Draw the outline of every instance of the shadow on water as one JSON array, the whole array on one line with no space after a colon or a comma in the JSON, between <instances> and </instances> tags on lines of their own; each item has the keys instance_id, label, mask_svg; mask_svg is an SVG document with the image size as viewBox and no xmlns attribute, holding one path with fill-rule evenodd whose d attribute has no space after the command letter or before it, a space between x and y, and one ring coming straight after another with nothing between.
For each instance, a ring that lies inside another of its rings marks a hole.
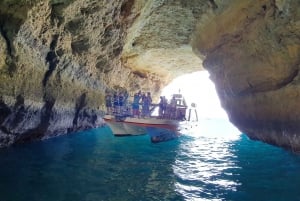
<instances>
[{"instance_id":1,"label":"shadow on water","mask_svg":"<svg viewBox=\"0 0 300 201\"><path fill-rule=\"evenodd\" d=\"M48 140L20 145L0 150L0 165L1 169L0 174L0 196L2 201L44 200L70 200L74 201L91 200L123 200L180 200L179 196L174 190L174 178L171 164L174 164L175 152L178 142L177 140L167 142L163 144L152 144L148 135L124 138L120 138L114 137L108 128L104 127L83 132L72 135L63 136Z\"/></svg>"}]
</instances>

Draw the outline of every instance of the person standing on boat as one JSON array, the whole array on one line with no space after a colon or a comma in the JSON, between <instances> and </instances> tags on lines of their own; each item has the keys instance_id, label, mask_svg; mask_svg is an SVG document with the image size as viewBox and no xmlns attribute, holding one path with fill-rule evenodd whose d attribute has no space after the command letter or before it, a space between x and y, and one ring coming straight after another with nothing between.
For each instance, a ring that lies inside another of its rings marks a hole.
<instances>
[{"instance_id":1,"label":"person standing on boat","mask_svg":"<svg viewBox=\"0 0 300 201\"><path fill-rule=\"evenodd\" d=\"M115 92L113 96L113 111L115 114L119 113L118 109L119 103L119 99L117 93Z\"/></svg>"},{"instance_id":2,"label":"person standing on boat","mask_svg":"<svg viewBox=\"0 0 300 201\"><path fill-rule=\"evenodd\" d=\"M122 92L120 92L118 98L118 103L119 109L118 110L121 115L123 115L124 109L124 104L125 98Z\"/></svg>"},{"instance_id":3,"label":"person standing on boat","mask_svg":"<svg viewBox=\"0 0 300 201\"><path fill-rule=\"evenodd\" d=\"M150 106L152 102L151 93L149 92L148 91L147 95L143 95L142 98L142 105L143 117L150 117Z\"/></svg>"},{"instance_id":4,"label":"person standing on boat","mask_svg":"<svg viewBox=\"0 0 300 201\"><path fill-rule=\"evenodd\" d=\"M143 117L145 117L146 111L146 104L147 100L146 102L146 96L144 92L143 92L141 96L141 102L142 106L141 115Z\"/></svg>"},{"instance_id":5,"label":"person standing on boat","mask_svg":"<svg viewBox=\"0 0 300 201\"><path fill-rule=\"evenodd\" d=\"M167 101L165 97L166 96L160 96L159 109L159 118L164 118L165 116L166 109L167 105Z\"/></svg>"},{"instance_id":6,"label":"person standing on boat","mask_svg":"<svg viewBox=\"0 0 300 201\"><path fill-rule=\"evenodd\" d=\"M132 106L133 112L133 116L135 117L139 117L139 104L141 97L141 91L138 91L140 92L134 94Z\"/></svg>"},{"instance_id":7,"label":"person standing on boat","mask_svg":"<svg viewBox=\"0 0 300 201\"><path fill-rule=\"evenodd\" d=\"M176 108L177 102L174 95L173 96L170 102L170 118L172 119L176 119Z\"/></svg>"},{"instance_id":8,"label":"person standing on boat","mask_svg":"<svg viewBox=\"0 0 300 201\"><path fill-rule=\"evenodd\" d=\"M151 93L149 92L147 93L147 97L149 105L150 106L152 104L152 100Z\"/></svg>"},{"instance_id":9,"label":"person standing on boat","mask_svg":"<svg viewBox=\"0 0 300 201\"><path fill-rule=\"evenodd\" d=\"M107 110L107 114L112 114L112 97L111 93L107 93L105 97L106 107Z\"/></svg>"},{"instance_id":10,"label":"person standing on boat","mask_svg":"<svg viewBox=\"0 0 300 201\"><path fill-rule=\"evenodd\" d=\"M123 94L124 97L123 106L124 115L129 116L133 115L132 114L132 110L131 105L129 105L128 99L129 95L127 91L126 90Z\"/></svg>"}]
</instances>

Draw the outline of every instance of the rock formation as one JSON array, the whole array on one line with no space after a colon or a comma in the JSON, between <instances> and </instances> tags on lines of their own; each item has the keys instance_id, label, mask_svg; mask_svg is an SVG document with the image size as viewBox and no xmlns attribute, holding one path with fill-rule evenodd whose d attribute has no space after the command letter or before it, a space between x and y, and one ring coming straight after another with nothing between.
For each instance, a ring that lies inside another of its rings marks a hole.
<instances>
[{"instance_id":1,"label":"rock formation","mask_svg":"<svg viewBox=\"0 0 300 201\"><path fill-rule=\"evenodd\" d=\"M42 139L57 135L103 125L101 117L104 113L104 97L106 92L125 90L132 93L140 89L158 95L163 86L179 75L203 69L202 64L210 72L223 106L228 113L231 121L251 138L260 140L297 151L300 149L300 127L298 123L300 119L300 112L297 108L299 97L298 81L300 40L300 1L281 0L241 1L203 0L64 0L2 0L0 7L0 146L37 139Z\"/></svg>"},{"instance_id":2,"label":"rock formation","mask_svg":"<svg viewBox=\"0 0 300 201\"><path fill-rule=\"evenodd\" d=\"M298 109L300 90L299 85L300 43L300 1L272 1L265 0L261 1L240 1L225 5L221 12L215 11L206 17L210 19L200 24L193 42L193 46L198 53L205 56L204 66L210 72L223 106L226 110L232 122L251 138L288 148L296 151L300 151L300 113Z\"/></svg>"}]
</instances>

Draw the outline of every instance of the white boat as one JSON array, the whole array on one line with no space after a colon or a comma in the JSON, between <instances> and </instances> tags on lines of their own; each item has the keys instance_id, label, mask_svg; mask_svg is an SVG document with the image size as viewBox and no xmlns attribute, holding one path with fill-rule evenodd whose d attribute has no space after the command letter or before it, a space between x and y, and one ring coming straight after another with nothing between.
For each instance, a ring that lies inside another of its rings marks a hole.
<instances>
[{"instance_id":1,"label":"white boat","mask_svg":"<svg viewBox=\"0 0 300 201\"><path fill-rule=\"evenodd\" d=\"M112 115L104 115L104 119L109 127L110 127L112 131L115 136L132 136L148 134L151 138L151 142L158 142L170 140L175 138L180 135L178 128L180 124L179 120L159 119L154 117L146 118L142 118L126 117L122 118L116 117Z\"/></svg>"},{"instance_id":2,"label":"white boat","mask_svg":"<svg viewBox=\"0 0 300 201\"><path fill-rule=\"evenodd\" d=\"M176 138L180 135L179 130L180 125L184 120L186 118L182 118L182 114L185 113L187 108L181 94L176 94L172 96L181 104L177 104L174 113L174 115L170 115L166 118L155 116L141 118L135 117L129 114L125 114L105 115L103 118L112 131L115 136L131 136L147 134L150 135L152 142L158 142L165 141Z\"/></svg>"},{"instance_id":3,"label":"white boat","mask_svg":"<svg viewBox=\"0 0 300 201\"><path fill-rule=\"evenodd\" d=\"M138 135L142 135L147 133L146 129L143 127L132 124L128 124L123 122L115 121L111 119L110 119L107 114L104 118L104 119L109 127L110 127L112 131L115 136L128 136L133 135L131 136Z\"/></svg>"}]
</instances>

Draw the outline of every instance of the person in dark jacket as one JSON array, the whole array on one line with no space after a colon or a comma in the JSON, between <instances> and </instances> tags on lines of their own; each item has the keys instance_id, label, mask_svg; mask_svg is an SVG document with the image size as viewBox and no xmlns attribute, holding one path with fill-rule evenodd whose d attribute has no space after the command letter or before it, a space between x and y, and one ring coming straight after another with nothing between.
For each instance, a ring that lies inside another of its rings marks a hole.
<instances>
[{"instance_id":1,"label":"person in dark jacket","mask_svg":"<svg viewBox=\"0 0 300 201\"><path fill-rule=\"evenodd\" d=\"M106 108L107 110L107 114L112 114L112 100L113 102L111 93L107 93L105 97Z\"/></svg>"},{"instance_id":2,"label":"person in dark jacket","mask_svg":"<svg viewBox=\"0 0 300 201\"><path fill-rule=\"evenodd\" d=\"M149 91L147 94L142 96L142 116L145 117L150 117L150 106L152 102L151 94Z\"/></svg>"},{"instance_id":3,"label":"person in dark jacket","mask_svg":"<svg viewBox=\"0 0 300 201\"><path fill-rule=\"evenodd\" d=\"M132 106L133 114L134 117L139 117L140 114L139 109L139 104L141 97L141 91L138 91L140 92L134 94Z\"/></svg>"}]
</instances>

